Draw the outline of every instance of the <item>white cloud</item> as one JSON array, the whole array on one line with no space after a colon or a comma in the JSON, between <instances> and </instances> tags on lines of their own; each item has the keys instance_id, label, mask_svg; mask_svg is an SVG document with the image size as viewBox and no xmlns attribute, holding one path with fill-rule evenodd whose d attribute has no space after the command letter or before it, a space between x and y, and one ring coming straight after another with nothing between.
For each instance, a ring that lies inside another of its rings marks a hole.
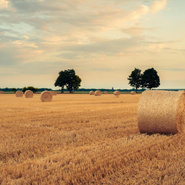
<instances>
[{"instance_id":1,"label":"white cloud","mask_svg":"<svg viewBox=\"0 0 185 185\"><path fill-rule=\"evenodd\" d=\"M152 13L156 13L161 10L164 9L167 4L167 0L157 0L159 1L155 0L151 6L150 5L150 9Z\"/></svg>"},{"instance_id":2,"label":"white cloud","mask_svg":"<svg viewBox=\"0 0 185 185\"><path fill-rule=\"evenodd\" d=\"M0 9L8 8L8 6L9 2L6 0L0 0Z\"/></svg>"}]
</instances>

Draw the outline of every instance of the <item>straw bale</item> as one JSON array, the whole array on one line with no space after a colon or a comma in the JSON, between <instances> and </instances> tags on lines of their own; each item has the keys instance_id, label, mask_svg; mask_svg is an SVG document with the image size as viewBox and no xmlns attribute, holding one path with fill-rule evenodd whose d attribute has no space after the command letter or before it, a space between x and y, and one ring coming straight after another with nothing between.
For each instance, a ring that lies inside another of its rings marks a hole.
<instances>
[{"instance_id":1,"label":"straw bale","mask_svg":"<svg viewBox=\"0 0 185 185\"><path fill-rule=\"evenodd\" d=\"M105 91L104 94L108 94L108 91Z\"/></svg>"},{"instance_id":2,"label":"straw bale","mask_svg":"<svg viewBox=\"0 0 185 185\"><path fill-rule=\"evenodd\" d=\"M185 110L185 91L177 91L179 92L171 91L153 91L149 90L144 92L143 92L139 102L138 111L138 127L140 132L143 133L164 133L168 134L183 133L185 132L185 122L184 118Z\"/></svg>"},{"instance_id":3,"label":"straw bale","mask_svg":"<svg viewBox=\"0 0 185 185\"><path fill-rule=\"evenodd\" d=\"M114 93L113 94L118 97L120 97L118 96L122 93L119 91L114 91Z\"/></svg>"},{"instance_id":4,"label":"straw bale","mask_svg":"<svg viewBox=\"0 0 185 185\"><path fill-rule=\"evenodd\" d=\"M15 97L23 97L23 92L21 91L16 91L15 95L17 96Z\"/></svg>"},{"instance_id":5,"label":"straw bale","mask_svg":"<svg viewBox=\"0 0 185 185\"><path fill-rule=\"evenodd\" d=\"M131 91L131 95L135 95L137 93L135 91Z\"/></svg>"},{"instance_id":6,"label":"straw bale","mask_svg":"<svg viewBox=\"0 0 185 185\"><path fill-rule=\"evenodd\" d=\"M101 96L102 94L103 93L99 90L96 90L95 92L95 96Z\"/></svg>"},{"instance_id":7,"label":"straw bale","mask_svg":"<svg viewBox=\"0 0 185 185\"><path fill-rule=\"evenodd\" d=\"M89 93L90 95L94 95L96 93L94 91L90 91Z\"/></svg>"},{"instance_id":8,"label":"straw bale","mask_svg":"<svg viewBox=\"0 0 185 185\"><path fill-rule=\"evenodd\" d=\"M25 97L28 98L33 98L33 94L34 95L32 91L31 90L27 90L26 92L25 90Z\"/></svg>"},{"instance_id":9,"label":"straw bale","mask_svg":"<svg viewBox=\"0 0 185 185\"><path fill-rule=\"evenodd\" d=\"M51 92L49 91L43 91L40 96L41 101L44 102L50 102L52 100L53 96Z\"/></svg>"},{"instance_id":10,"label":"straw bale","mask_svg":"<svg viewBox=\"0 0 185 185\"><path fill-rule=\"evenodd\" d=\"M0 94L3 94L3 91L0 91Z\"/></svg>"}]
</instances>

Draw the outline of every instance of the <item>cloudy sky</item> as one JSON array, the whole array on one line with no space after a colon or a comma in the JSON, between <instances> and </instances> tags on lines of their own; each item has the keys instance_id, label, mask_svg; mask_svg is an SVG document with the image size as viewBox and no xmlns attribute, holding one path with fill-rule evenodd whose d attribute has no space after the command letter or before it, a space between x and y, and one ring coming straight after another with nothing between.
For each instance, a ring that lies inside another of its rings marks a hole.
<instances>
[{"instance_id":1,"label":"cloudy sky","mask_svg":"<svg viewBox=\"0 0 185 185\"><path fill-rule=\"evenodd\" d=\"M0 87L21 87L25 86L44 87L49 87L54 89L54 83L57 77L59 71L67 69L75 69L77 75L82 78L81 88L131 88L128 84L127 78L134 68L138 68L143 71L152 67L157 70L160 77L161 83L160 88L185 88L185 15L184 10L185 4L185 0L78 0L0 0Z\"/></svg>"}]
</instances>

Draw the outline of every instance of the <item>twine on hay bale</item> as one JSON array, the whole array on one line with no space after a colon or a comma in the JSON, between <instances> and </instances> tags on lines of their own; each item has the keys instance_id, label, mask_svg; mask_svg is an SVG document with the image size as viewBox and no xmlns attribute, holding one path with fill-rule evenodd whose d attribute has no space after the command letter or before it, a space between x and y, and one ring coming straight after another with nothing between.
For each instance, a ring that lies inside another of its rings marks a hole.
<instances>
[{"instance_id":1,"label":"twine on hay bale","mask_svg":"<svg viewBox=\"0 0 185 185\"><path fill-rule=\"evenodd\" d=\"M164 133L168 134L183 133L185 132L185 121L184 117L185 111L185 91L177 91L179 92L171 91L153 91L149 90L144 92L143 92L139 102L138 111L138 127L140 132L143 133Z\"/></svg>"},{"instance_id":2,"label":"twine on hay bale","mask_svg":"<svg viewBox=\"0 0 185 185\"><path fill-rule=\"evenodd\" d=\"M114 94L116 97L120 97L118 96L122 93L119 91L114 91L113 95Z\"/></svg>"},{"instance_id":3,"label":"twine on hay bale","mask_svg":"<svg viewBox=\"0 0 185 185\"><path fill-rule=\"evenodd\" d=\"M16 91L15 95L17 96L15 97L23 97L23 92L21 91Z\"/></svg>"},{"instance_id":4,"label":"twine on hay bale","mask_svg":"<svg viewBox=\"0 0 185 185\"><path fill-rule=\"evenodd\" d=\"M99 90L96 90L95 92L95 96L101 96L102 94L103 93Z\"/></svg>"},{"instance_id":5,"label":"twine on hay bale","mask_svg":"<svg viewBox=\"0 0 185 185\"><path fill-rule=\"evenodd\" d=\"M33 94L34 95L32 91L31 90L27 90L26 92L25 90L25 97L28 98L33 98Z\"/></svg>"},{"instance_id":6,"label":"twine on hay bale","mask_svg":"<svg viewBox=\"0 0 185 185\"><path fill-rule=\"evenodd\" d=\"M43 91L40 96L41 101L44 102L50 102L52 100L53 96L51 92L47 91Z\"/></svg>"},{"instance_id":7,"label":"twine on hay bale","mask_svg":"<svg viewBox=\"0 0 185 185\"><path fill-rule=\"evenodd\" d=\"M104 94L108 94L108 91L105 91Z\"/></svg>"},{"instance_id":8,"label":"twine on hay bale","mask_svg":"<svg viewBox=\"0 0 185 185\"><path fill-rule=\"evenodd\" d=\"M135 91L131 91L131 95L135 95L137 93Z\"/></svg>"},{"instance_id":9,"label":"twine on hay bale","mask_svg":"<svg viewBox=\"0 0 185 185\"><path fill-rule=\"evenodd\" d=\"M94 95L96 93L94 91L90 91L89 93L90 95Z\"/></svg>"}]
</instances>

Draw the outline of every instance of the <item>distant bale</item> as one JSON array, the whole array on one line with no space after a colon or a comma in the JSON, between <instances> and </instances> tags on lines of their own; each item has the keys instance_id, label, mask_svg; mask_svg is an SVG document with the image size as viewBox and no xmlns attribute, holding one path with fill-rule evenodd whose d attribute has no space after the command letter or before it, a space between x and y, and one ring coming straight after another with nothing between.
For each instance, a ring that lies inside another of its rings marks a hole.
<instances>
[{"instance_id":1,"label":"distant bale","mask_svg":"<svg viewBox=\"0 0 185 185\"><path fill-rule=\"evenodd\" d=\"M25 91L25 97L28 98L33 98L34 93L30 90L26 90L28 91Z\"/></svg>"},{"instance_id":2,"label":"distant bale","mask_svg":"<svg viewBox=\"0 0 185 185\"><path fill-rule=\"evenodd\" d=\"M143 92L139 102L138 111L138 127L140 132L143 133L167 133L165 134L185 133L185 121L184 117L185 111L185 91L177 91L179 92L171 91L153 91L150 90Z\"/></svg>"},{"instance_id":3,"label":"distant bale","mask_svg":"<svg viewBox=\"0 0 185 185\"><path fill-rule=\"evenodd\" d=\"M57 91L49 91L53 94L51 95L55 95L53 96L57 95Z\"/></svg>"},{"instance_id":4,"label":"distant bale","mask_svg":"<svg viewBox=\"0 0 185 185\"><path fill-rule=\"evenodd\" d=\"M96 93L94 91L90 91L89 93L90 95L94 95Z\"/></svg>"},{"instance_id":5,"label":"distant bale","mask_svg":"<svg viewBox=\"0 0 185 185\"><path fill-rule=\"evenodd\" d=\"M96 95L94 96L101 96L102 94L103 93L99 90L96 90L94 94Z\"/></svg>"},{"instance_id":6,"label":"distant bale","mask_svg":"<svg viewBox=\"0 0 185 185\"><path fill-rule=\"evenodd\" d=\"M122 93L119 91L114 91L114 93L113 94L118 97L120 97L118 96Z\"/></svg>"},{"instance_id":7,"label":"distant bale","mask_svg":"<svg viewBox=\"0 0 185 185\"><path fill-rule=\"evenodd\" d=\"M3 94L3 91L0 91L0 94Z\"/></svg>"},{"instance_id":8,"label":"distant bale","mask_svg":"<svg viewBox=\"0 0 185 185\"><path fill-rule=\"evenodd\" d=\"M135 95L137 93L135 91L131 91L131 95Z\"/></svg>"},{"instance_id":9,"label":"distant bale","mask_svg":"<svg viewBox=\"0 0 185 185\"><path fill-rule=\"evenodd\" d=\"M15 97L23 97L23 92L21 91L16 91L15 95L17 96Z\"/></svg>"},{"instance_id":10,"label":"distant bale","mask_svg":"<svg viewBox=\"0 0 185 185\"><path fill-rule=\"evenodd\" d=\"M108 94L108 91L105 91L104 94Z\"/></svg>"},{"instance_id":11,"label":"distant bale","mask_svg":"<svg viewBox=\"0 0 185 185\"><path fill-rule=\"evenodd\" d=\"M43 91L40 96L41 101L44 102L50 102L52 100L53 96L51 92L49 91Z\"/></svg>"}]
</instances>

